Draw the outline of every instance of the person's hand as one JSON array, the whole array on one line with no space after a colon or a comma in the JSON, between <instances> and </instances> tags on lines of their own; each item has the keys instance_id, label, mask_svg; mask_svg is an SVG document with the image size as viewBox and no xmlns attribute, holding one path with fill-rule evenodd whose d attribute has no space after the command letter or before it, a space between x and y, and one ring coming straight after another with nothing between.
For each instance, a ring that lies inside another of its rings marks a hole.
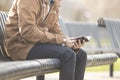
<instances>
[{"instance_id":1,"label":"person's hand","mask_svg":"<svg viewBox=\"0 0 120 80\"><path fill-rule=\"evenodd\" d=\"M72 48L73 47L75 42L76 42L76 40L72 40L68 38L66 40L66 46Z\"/></svg>"},{"instance_id":2,"label":"person's hand","mask_svg":"<svg viewBox=\"0 0 120 80\"><path fill-rule=\"evenodd\" d=\"M75 41L73 46L72 49L79 49L84 46L85 42L85 40L82 41L78 40L76 41Z\"/></svg>"}]
</instances>

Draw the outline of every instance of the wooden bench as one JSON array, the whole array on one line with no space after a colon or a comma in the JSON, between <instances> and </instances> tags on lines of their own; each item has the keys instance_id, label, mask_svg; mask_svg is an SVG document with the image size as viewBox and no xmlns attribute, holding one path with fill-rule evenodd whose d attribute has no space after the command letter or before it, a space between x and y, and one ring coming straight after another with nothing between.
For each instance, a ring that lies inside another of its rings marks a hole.
<instances>
[{"instance_id":1,"label":"wooden bench","mask_svg":"<svg viewBox=\"0 0 120 80\"><path fill-rule=\"evenodd\" d=\"M0 45L1 49L0 52L1 50L0 57L0 80L13 80L20 79L32 76L37 76L48 73L59 71L60 66L61 64L60 60L55 58L45 59L37 59L33 60L17 61L12 61L8 60L5 56L2 55L3 52L5 52L3 48L5 47L4 44L4 40L5 26L5 22L7 17L7 13L1 11L0 14ZM88 55L87 58L87 63L86 65L87 67L96 66L111 64L117 61L118 57L116 54L112 53L108 53L106 54L100 54Z\"/></svg>"}]
</instances>

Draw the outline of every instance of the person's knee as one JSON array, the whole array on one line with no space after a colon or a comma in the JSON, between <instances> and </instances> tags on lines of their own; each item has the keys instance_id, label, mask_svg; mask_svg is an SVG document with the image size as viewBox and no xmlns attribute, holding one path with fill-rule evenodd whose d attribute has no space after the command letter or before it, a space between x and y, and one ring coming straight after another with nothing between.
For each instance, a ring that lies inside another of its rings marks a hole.
<instances>
[{"instance_id":1,"label":"person's knee","mask_svg":"<svg viewBox=\"0 0 120 80\"><path fill-rule=\"evenodd\" d=\"M64 62L68 61L72 61L75 62L76 60L76 55L73 50L69 49L67 49L60 57L60 59Z\"/></svg>"},{"instance_id":2,"label":"person's knee","mask_svg":"<svg viewBox=\"0 0 120 80\"><path fill-rule=\"evenodd\" d=\"M67 52L64 53L64 56L65 58L74 59L76 58L75 52L73 50L69 49L65 51Z\"/></svg>"}]
</instances>

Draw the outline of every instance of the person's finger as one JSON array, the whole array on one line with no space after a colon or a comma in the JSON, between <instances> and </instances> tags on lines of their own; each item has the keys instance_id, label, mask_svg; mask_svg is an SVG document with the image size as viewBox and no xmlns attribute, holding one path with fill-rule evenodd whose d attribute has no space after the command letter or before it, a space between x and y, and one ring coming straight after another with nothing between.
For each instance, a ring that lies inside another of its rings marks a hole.
<instances>
[{"instance_id":1,"label":"person's finger","mask_svg":"<svg viewBox=\"0 0 120 80\"><path fill-rule=\"evenodd\" d=\"M80 49L81 45L81 40L78 40L77 43L77 44Z\"/></svg>"},{"instance_id":2,"label":"person's finger","mask_svg":"<svg viewBox=\"0 0 120 80\"><path fill-rule=\"evenodd\" d=\"M76 49L80 48L80 46L76 41L74 44L74 48Z\"/></svg>"},{"instance_id":3,"label":"person's finger","mask_svg":"<svg viewBox=\"0 0 120 80\"><path fill-rule=\"evenodd\" d=\"M80 46L81 44L81 40L79 38L78 43Z\"/></svg>"},{"instance_id":4,"label":"person's finger","mask_svg":"<svg viewBox=\"0 0 120 80\"><path fill-rule=\"evenodd\" d=\"M86 45L85 44L85 40L83 40L82 46Z\"/></svg>"},{"instance_id":5,"label":"person's finger","mask_svg":"<svg viewBox=\"0 0 120 80\"><path fill-rule=\"evenodd\" d=\"M75 46L73 45L75 44L70 42L66 44L67 46L71 48L71 47Z\"/></svg>"}]
</instances>

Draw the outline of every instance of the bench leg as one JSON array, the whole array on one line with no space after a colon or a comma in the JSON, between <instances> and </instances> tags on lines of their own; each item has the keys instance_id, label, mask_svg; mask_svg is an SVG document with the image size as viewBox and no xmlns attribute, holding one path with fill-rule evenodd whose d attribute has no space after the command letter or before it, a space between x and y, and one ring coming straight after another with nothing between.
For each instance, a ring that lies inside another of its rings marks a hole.
<instances>
[{"instance_id":1,"label":"bench leg","mask_svg":"<svg viewBox=\"0 0 120 80\"><path fill-rule=\"evenodd\" d=\"M113 73L114 69L113 71L114 65L112 63L110 66L110 77L113 77Z\"/></svg>"},{"instance_id":2,"label":"bench leg","mask_svg":"<svg viewBox=\"0 0 120 80\"><path fill-rule=\"evenodd\" d=\"M43 75L39 75L41 76L37 76L36 79L37 80L45 80L45 76Z\"/></svg>"}]
</instances>

